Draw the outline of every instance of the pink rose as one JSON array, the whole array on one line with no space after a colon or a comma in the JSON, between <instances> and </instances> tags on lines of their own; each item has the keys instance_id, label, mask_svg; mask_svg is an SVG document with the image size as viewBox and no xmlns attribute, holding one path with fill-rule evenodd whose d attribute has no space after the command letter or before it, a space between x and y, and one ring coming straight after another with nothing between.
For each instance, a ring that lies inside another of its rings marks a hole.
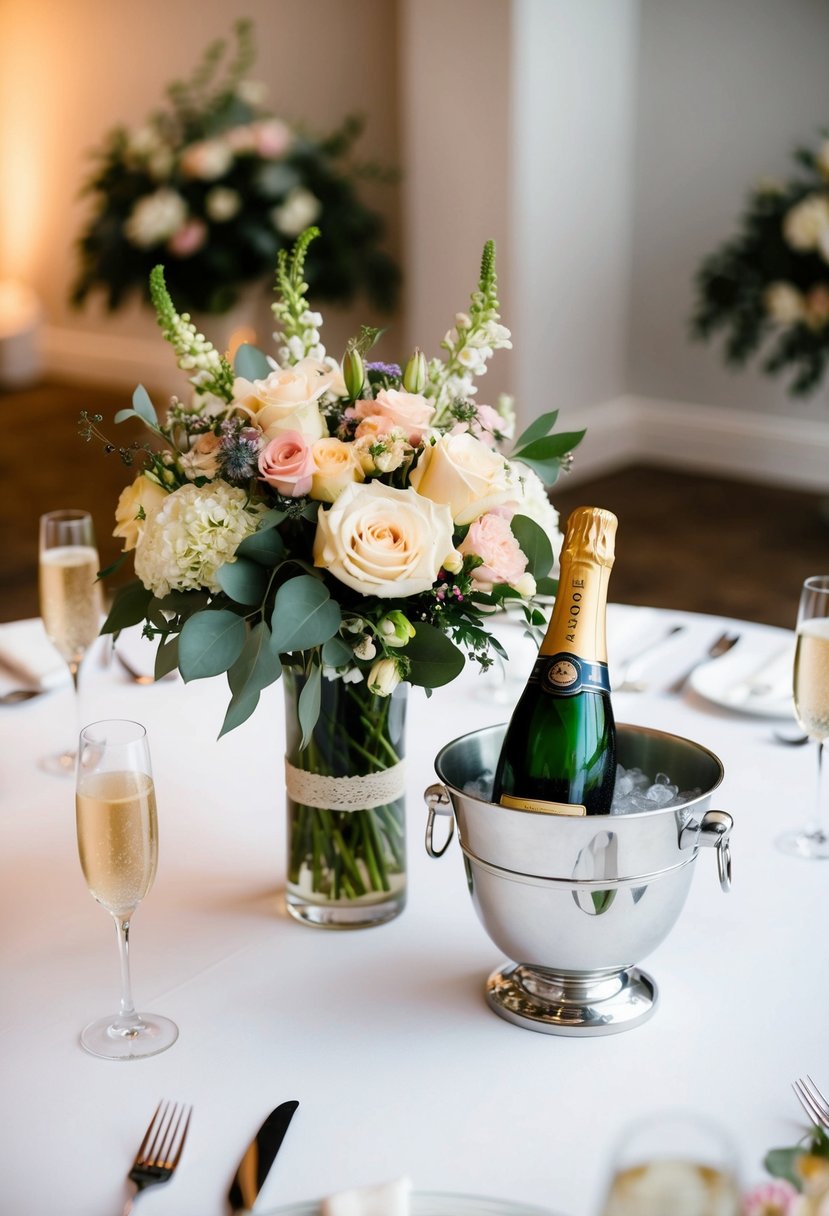
<instances>
[{"instance_id":1,"label":"pink rose","mask_svg":"<svg viewBox=\"0 0 829 1216\"><path fill-rule=\"evenodd\" d=\"M368 437L374 439L378 439L391 433L395 428L391 420L381 415L372 414L362 418L355 431L355 438Z\"/></svg>"},{"instance_id":2,"label":"pink rose","mask_svg":"<svg viewBox=\"0 0 829 1216\"><path fill-rule=\"evenodd\" d=\"M490 592L494 583L517 584L527 567L527 559L510 529L508 520L503 516L494 512L487 512L471 524L465 538L459 547L461 554L479 556L484 563L472 572L473 585L483 592Z\"/></svg>"},{"instance_id":3,"label":"pink rose","mask_svg":"<svg viewBox=\"0 0 829 1216\"><path fill-rule=\"evenodd\" d=\"M420 394L414 394L392 389L381 389L373 401L360 401L355 404L355 415L361 418L377 415L388 419L393 426L401 429L413 446L420 444L434 414L434 407Z\"/></svg>"},{"instance_id":4,"label":"pink rose","mask_svg":"<svg viewBox=\"0 0 829 1216\"><path fill-rule=\"evenodd\" d=\"M202 220L195 218L187 221L171 236L167 243L167 250L175 256L184 258L190 256L196 252L204 245L207 235L207 226Z\"/></svg>"},{"instance_id":5,"label":"pink rose","mask_svg":"<svg viewBox=\"0 0 829 1216\"><path fill-rule=\"evenodd\" d=\"M315 467L312 451L302 434L297 431L281 431L266 446L259 455L259 469L263 480L283 495L289 497L299 497L309 492Z\"/></svg>"},{"instance_id":6,"label":"pink rose","mask_svg":"<svg viewBox=\"0 0 829 1216\"><path fill-rule=\"evenodd\" d=\"M282 156L289 148L293 139L291 129L283 122L278 119L274 118L259 121L251 125L256 151L264 158L276 158Z\"/></svg>"}]
</instances>

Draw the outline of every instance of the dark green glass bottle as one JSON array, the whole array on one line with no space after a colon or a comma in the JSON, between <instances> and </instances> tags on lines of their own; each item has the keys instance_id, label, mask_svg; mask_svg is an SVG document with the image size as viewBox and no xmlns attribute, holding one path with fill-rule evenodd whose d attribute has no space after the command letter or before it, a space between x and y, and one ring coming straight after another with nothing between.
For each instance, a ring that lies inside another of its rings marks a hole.
<instances>
[{"instance_id":1,"label":"dark green glass bottle","mask_svg":"<svg viewBox=\"0 0 829 1216\"><path fill-rule=\"evenodd\" d=\"M606 610L608 581L613 562L617 518L602 508L579 507L568 518L561 556L559 588L550 622L531 675L509 722L495 776L492 800L515 809L566 815L609 814L615 779L616 762L615 725L611 706L606 647Z\"/></svg>"}]
</instances>

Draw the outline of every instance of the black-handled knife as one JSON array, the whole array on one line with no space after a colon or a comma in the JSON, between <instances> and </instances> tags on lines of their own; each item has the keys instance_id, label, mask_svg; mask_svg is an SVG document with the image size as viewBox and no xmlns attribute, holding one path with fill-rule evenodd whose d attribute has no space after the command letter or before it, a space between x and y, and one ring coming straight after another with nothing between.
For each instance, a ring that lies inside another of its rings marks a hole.
<instances>
[{"instance_id":1,"label":"black-handled knife","mask_svg":"<svg viewBox=\"0 0 829 1216\"><path fill-rule=\"evenodd\" d=\"M282 1103L274 1109L264 1122L244 1154L229 1190L228 1200L232 1213L248 1212L253 1207L281 1145L291 1120L299 1105L298 1101L292 1100Z\"/></svg>"}]
</instances>

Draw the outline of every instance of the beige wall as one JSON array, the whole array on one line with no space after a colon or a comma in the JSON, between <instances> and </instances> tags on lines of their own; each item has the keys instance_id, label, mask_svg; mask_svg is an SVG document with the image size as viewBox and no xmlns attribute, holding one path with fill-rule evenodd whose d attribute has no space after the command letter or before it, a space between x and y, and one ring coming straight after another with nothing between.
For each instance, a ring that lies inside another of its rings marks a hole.
<instances>
[{"instance_id":1,"label":"beige wall","mask_svg":"<svg viewBox=\"0 0 829 1216\"><path fill-rule=\"evenodd\" d=\"M109 339L136 337L158 342L153 316L141 306L111 316L98 306L74 312L66 301L73 271L73 246L87 208L77 193L90 165L86 154L115 123L138 124L160 101L167 82L189 74L209 40L229 34L234 20L249 15L257 25L259 52L253 75L269 84L269 105L284 117L326 132L351 111L365 114L368 126L356 150L367 158L399 164L397 91L397 3L387 0L140 0L0 0L0 276L14 275L34 286L44 304L47 326L62 333L75 331L81 349L92 352L91 335L101 333ZM399 188L371 186L363 194L387 219L391 252L400 255ZM334 354L359 320L380 321L365 302L344 317L331 317L325 335Z\"/></svg>"}]
</instances>

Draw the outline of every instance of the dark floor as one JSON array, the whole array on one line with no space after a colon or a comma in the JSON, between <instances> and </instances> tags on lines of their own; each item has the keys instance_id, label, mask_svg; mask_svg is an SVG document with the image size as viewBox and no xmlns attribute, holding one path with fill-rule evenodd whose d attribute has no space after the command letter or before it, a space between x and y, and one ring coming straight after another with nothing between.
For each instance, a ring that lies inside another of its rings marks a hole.
<instances>
[{"instance_id":1,"label":"dark floor","mask_svg":"<svg viewBox=\"0 0 829 1216\"><path fill-rule=\"evenodd\" d=\"M809 574L829 572L829 525L820 513L821 495L646 467L632 467L570 488L564 476L552 494L563 519L574 506L592 502L618 514L617 558L611 582L612 600L721 614L792 627L802 581ZM132 478L116 454L105 456L99 444L86 444L77 436L80 410L103 414L102 429L120 444L143 431L111 423L116 411L130 404L128 392L54 383L19 392L0 394L3 439L0 449L0 514L4 560L0 577L0 621L37 614L37 530L39 514L62 507L85 507L93 514L102 564L109 564L119 553L119 544L111 536L114 506L121 488Z\"/></svg>"}]
</instances>

